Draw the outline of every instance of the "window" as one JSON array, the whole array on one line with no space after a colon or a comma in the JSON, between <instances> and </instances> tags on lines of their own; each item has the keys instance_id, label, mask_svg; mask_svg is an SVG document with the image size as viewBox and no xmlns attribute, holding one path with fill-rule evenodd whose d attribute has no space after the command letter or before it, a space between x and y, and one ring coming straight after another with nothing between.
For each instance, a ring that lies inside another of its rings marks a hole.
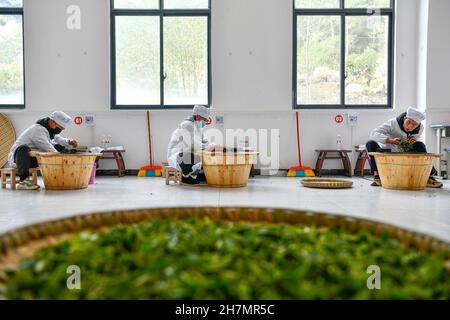
<instances>
[{"instance_id":1,"label":"window","mask_svg":"<svg viewBox=\"0 0 450 320\"><path fill-rule=\"evenodd\" d=\"M293 78L294 108L392 108L393 102L394 0L294 0L294 67Z\"/></svg>"},{"instance_id":2,"label":"window","mask_svg":"<svg viewBox=\"0 0 450 320\"><path fill-rule=\"evenodd\" d=\"M24 64L23 41L23 7L22 0L0 0L0 108L24 108Z\"/></svg>"},{"instance_id":3,"label":"window","mask_svg":"<svg viewBox=\"0 0 450 320\"><path fill-rule=\"evenodd\" d=\"M112 30L111 49L111 71L112 109L147 109L192 108L194 104L210 105L211 100L210 51L210 0L111 0L111 26Z\"/></svg>"}]
</instances>

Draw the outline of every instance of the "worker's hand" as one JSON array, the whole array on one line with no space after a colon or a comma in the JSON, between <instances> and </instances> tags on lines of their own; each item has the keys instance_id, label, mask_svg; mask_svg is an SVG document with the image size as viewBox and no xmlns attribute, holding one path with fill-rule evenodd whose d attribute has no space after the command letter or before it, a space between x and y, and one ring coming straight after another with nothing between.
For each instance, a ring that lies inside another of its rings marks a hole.
<instances>
[{"instance_id":1,"label":"worker's hand","mask_svg":"<svg viewBox=\"0 0 450 320\"><path fill-rule=\"evenodd\" d=\"M222 150L223 148L222 146L214 144L211 144L210 147L210 151L213 152L218 152Z\"/></svg>"},{"instance_id":2,"label":"worker's hand","mask_svg":"<svg viewBox=\"0 0 450 320\"><path fill-rule=\"evenodd\" d=\"M399 145L401 141L399 138L395 138L395 139L388 138L387 140L386 138L386 143L389 144L395 145Z\"/></svg>"},{"instance_id":3,"label":"worker's hand","mask_svg":"<svg viewBox=\"0 0 450 320\"><path fill-rule=\"evenodd\" d=\"M75 149L78 145L78 142L77 141L73 139L69 139L68 143L69 145L75 147Z\"/></svg>"},{"instance_id":4,"label":"worker's hand","mask_svg":"<svg viewBox=\"0 0 450 320\"><path fill-rule=\"evenodd\" d=\"M413 144L417 142L417 138L413 136L412 135L409 139L410 144Z\"/></svg>"}]
</instances>

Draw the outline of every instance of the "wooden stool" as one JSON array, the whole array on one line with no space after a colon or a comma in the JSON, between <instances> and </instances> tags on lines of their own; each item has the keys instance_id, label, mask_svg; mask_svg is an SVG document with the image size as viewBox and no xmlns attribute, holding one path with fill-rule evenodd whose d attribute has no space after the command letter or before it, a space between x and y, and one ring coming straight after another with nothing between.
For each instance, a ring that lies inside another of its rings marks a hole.
<instances>
[{"instance_id":1,"label":"wooden stool","mask_svg":"<svg viewBox=\"0 0 450 320\"><path fill-rule=\"evenodd\" d=\"M102 156L97 159L97 165L99 164L100 160L107 159L111 160L115 160L117 165L118 171L118 177L124 177L126 174L126 169L122 153L127 152L123 149L119 149L115 150L111 149L111 150L106 149L101 152Z\"/></svg>"},{"instance_id":2,"label":"wooden stool","mask_svg":"<svg viewBox=\"0 0 450 320\"><path fill-rule=\"evenodd\" d=\"M355 172L359 172L361 177L364 177L364 173L366 161L369 161L370 164L370 158L368 153L367 150L363 149L365 150L355 150L359 152L355 168Z\"/></svg>"},{"instance_id":3,"label":"wooden stool","mask_svg":"<svg viewBox=\"0 0 450 320\"><path fill-rule=\"evenodd\" d=\"M347 176L351 177L352 175L352 171L350 159L349 160L348 153L352 152L353 151L349 150L325 149L320 149L315 151L319 153L319 155L316 164L316 169L315 167L316 175L320 177L322 176L322 168L325 160L328 159L341 159L344 167L344 170ZM328 156L329 153L336 154L338 155L336 156Z\"/></svg>"},{"instance_id":4,"label":"wooden stool","mask_svg":"<svg viewBox=\"0 0 450 320\"><path fill-rule=\"evenodd\" d=\"M169 185L172 180L176 184L181 182L181 172L175 168L169 166L167 162L164 162L162 163L163 167L163 175L165 179L166 185Z\"/></svg>"},{"instance_id":5,"label":"wooden stool","mask_svg":"<svg viewBox=\"0 0 450 320\"><path fill-rule=\"evenodd\" d=\"M18 179L17 174L17 169L15 168L5 168L0 170L1 182L1 187L2 189L6 189L7 184L10 184L10 189L12 190L16 190L16 184L20 182ZM39 168L30 168L29 171L31 173L32 179L32 183L36 185L37 183L37 175L39 171ZM9 175L9 179L7 179L8 177Z\"/></svg>"}]
</instances>

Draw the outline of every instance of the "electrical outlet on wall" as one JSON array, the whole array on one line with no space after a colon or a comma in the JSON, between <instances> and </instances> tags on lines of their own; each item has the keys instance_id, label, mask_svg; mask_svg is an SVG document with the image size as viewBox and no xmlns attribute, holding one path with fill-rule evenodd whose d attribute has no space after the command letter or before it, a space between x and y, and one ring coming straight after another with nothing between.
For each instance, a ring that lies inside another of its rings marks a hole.
<instances>
[{"instance_id":1,"label":"electrical outlet on wall","mask_svg":"<svg viewBox=\"0 0 450 320\"><path fill-rule=\"evenodd\" d=\"M218 125L223 125L224 123L224 116L222 115L216 115L215 118L215 123Z\"/></svg>"},{"instance_id":2,"label":"electrical outlet on wall","mask_svg":"<svg viewBox=\"0 0 450 320\"><path fill-rule=\"evenodd\" d=\"M359 117L358 113L354 112L351 112L347 114L348 124L350 126L356 126L358 122L358 117Z\"/></svg>"},{"instance_id":3,"label":"electrical outlet on wall","mask_svg":"<svg viewBox=\"0 0 450 320\"><path fill-rule=\"evenodd\" d=\"M91 126L91 127L95 126L95 116L92 114L88 114L86 115L85 116L85 125L87 126Z\"/></svg>"}]
</instances>

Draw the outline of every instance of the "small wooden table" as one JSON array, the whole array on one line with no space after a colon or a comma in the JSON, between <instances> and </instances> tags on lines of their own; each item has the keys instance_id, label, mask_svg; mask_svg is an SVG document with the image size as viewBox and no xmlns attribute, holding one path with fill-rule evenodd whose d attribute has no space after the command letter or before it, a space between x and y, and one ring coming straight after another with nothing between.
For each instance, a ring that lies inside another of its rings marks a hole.
<instances>
[{"instance_id":1,"label":"small wooden table","mask_svg":"<svg viewBox=\"0 0 450 320\"><path fill-rule=\"evenodd\" d=\"M317 176L321 177L322 175L322 168L325 160L328 159L341 159L344 167L344 170L347 176L352 177L352 168L350 160L348 154L352 152L351 150L326 149L325 149L320 149L315 151L319 153L315 168L316 174ZM331 153L332 155L330 156L327 154Z\"/></svg>"},{"instance_id":2,"label":"small wooden table","mask_svg":"<svg viewBox=\"0 0 450 320\"><path fill-rule=\"evenodd\" d=\"M122 177L125 176L126 170L124 160L122 154L126 151L123 149L113 150L110 150L106 149L101 152L102 156L98 158L97 162L97 166L100 160L107 160L111 159L116 161L118 170L118 177Z\"/></svg>"}]
</instances>

